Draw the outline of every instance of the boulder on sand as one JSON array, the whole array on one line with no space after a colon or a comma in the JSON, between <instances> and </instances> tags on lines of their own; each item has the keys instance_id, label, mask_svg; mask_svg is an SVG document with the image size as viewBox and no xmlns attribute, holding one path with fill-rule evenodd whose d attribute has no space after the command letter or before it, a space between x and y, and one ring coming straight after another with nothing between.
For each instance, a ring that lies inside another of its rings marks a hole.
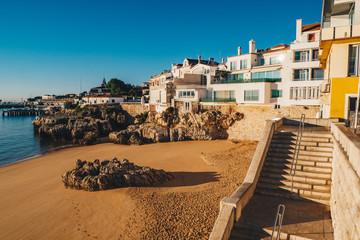
<instances>
[{"instance_id":1,"label":"boulder on sand","mask_svg":"<svg viewBox=\"0 0 360 240\"><path fill-rule=\"evenodd\" d=\"M165 170L158 170L147 167L141 167L134 164L125 159L119 160L115 158L111 160L105 160L101 162L97 159L93 162L89 162L80 160L79 159L75 161L75 169L69 171L62 175L62 180L65 185L65 187L79 190L94 191L133 186L149 186L165 182L174 178L172 174L164 171Z\"/></svg>"}]
</instances>

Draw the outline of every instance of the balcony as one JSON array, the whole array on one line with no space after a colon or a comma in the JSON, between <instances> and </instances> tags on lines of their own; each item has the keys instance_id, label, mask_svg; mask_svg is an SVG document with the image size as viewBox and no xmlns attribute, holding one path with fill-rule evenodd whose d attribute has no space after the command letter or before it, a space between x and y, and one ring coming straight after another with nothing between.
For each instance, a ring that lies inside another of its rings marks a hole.
<instances>
[{"instance_id":1,"label":"balcony","mask_svg":"<svg viewBox=\"0 0 360 240\"><path fill-rule=\"evenodd\" d=\"M229 80L221 80L217 81L215 80L211 81L211 84L227 84L244 83L249 83L266 82L281 82L282 80L282 78L261 78L259 79L247 79Z\"/></svg>"},{"instance_id":2,"label":"balcony","mask_svg":"<svg viewBox=\"0 0 360 240\"><path fill-rule=\"evenodd\" d=\"M294 78L293 81L321 81L325 79L321 78L314 78L316 77L308 79L300 78Z\"/></svg>"},{"instance_id":3,"label":"balcony","mask_svg":"<svg viewBox=\"0 0 360 240\"><path fill-rule=\"evenodd\" d=\"M213 98L215 99L211 98L202 98L201 97L200 102L236 102L236 99L232 98Z\"/></svg>"},{"instance_id":4,"label":"balcony","mask_svg":"<svg viewBox=\"0 0 360 240\"><path fill-rule=\"evenodd\" d=\"M357 25L353 25L339 26L335 27L323 28L321 32L322 41L329 40L343 39L346 38L360 37L360 26L359 24Z\"/></svg>"}]
</instances>

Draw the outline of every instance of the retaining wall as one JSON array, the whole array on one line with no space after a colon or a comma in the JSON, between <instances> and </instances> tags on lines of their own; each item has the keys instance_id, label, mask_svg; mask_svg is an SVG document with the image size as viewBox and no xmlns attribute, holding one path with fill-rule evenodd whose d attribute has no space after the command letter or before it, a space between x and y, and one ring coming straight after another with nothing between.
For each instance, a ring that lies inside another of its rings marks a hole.
<instances>
[{"instance_id":1,"label":"retaining wall","mask_svg":"<svg viewBox=\"0 0 360 240\"><path fill-rule=\"evenodd\" d=\"M236 140L253 140L258 141L260 138L265 125L264 119L285 118L291 118L293 119L301 117L301 114L305 114L307 118L316 118L321 109L317 106L283 106L279 109L275 109L274 105L244 105L232 103L224 104L216 104L201 104L201 109L213 110L222 112L224 114L229 114L237 112L243 113L245 118L240 121L237 121L234 125L230 127L228 131L229 139Z\"/></svg>"},{"instance_id":2,"label":"retaining wall","mask_svg":"<svg viewBox=\"0 0 360 240\"><path fill-rule=\"evenodd\" d=\"M227 240L230 236L231 231L235 222L239 221L241 214L243 208L245 207L252 197L254 193L265 159L267 153L270 145L273 134L282 124L282 119L278 119L276 120L269 120L265 121L265 126L251 163L244 181L242 185L229 197L225 197L220 203L220 209L218 217L216 221L209 239L212 240Z\"/></svg>"},{"instance_id":3,"label":"retaining wall","mask_svg":"<svg viewBox=\"0 0 360 240\"><path fill-rule=\"evenodd\" d=\"M356 136L349 129L345 127L343 123L332 123L331 128L334 143L332 167L333 169L332 175L331 198L330 204L335 240L348 239L360 239L360 156L360 137Z\"/></svg>"},{"instance_id":4,"label":"retaining wall","mask_svg":"<svg viewBox=\"0 0 360 240\"><path fill-rule=\"evenodd\" d=\"M139 114L144 112L149 111L148 106L146 105L144 105L138 102L123 102L119 104L121 105L123 110L127 113L127 120L129 124L133 124L135 119L135 116Z\"/></svg>"}]
</instances>

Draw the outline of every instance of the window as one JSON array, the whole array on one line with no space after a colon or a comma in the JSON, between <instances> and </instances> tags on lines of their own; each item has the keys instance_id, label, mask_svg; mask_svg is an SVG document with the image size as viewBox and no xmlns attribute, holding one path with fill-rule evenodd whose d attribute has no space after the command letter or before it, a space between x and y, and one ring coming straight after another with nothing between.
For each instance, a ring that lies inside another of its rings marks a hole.
<instances>
[{"instance_id":1,"label":"window","mask_svg":"<svg viewBox=\"0 0 360 240\"><path fill-rule=\"evenodd\" d=\"M257 73L252 73L252 79L257 80L264 80L265 78L265 72L255 72Z\"/></svg>"},{"instance_id":2,"label":"window","mask_svg":"<svg viewBox=\"0 0 360 240\"><path fill-rule=\"evenodd\" d=\"M273 65L280 64L280 62L278 58L276 57L271 57L270 60L270 65Z\"/></svg>"},{"instance_id":3,"label":"window","mask_svg":"<svg viewBox=\"0 0 360 240\"><path fill-rule=\"evenodd\" d=\"M190 103L191 102L185 102L185 111L190 111L190 105L191 107Z\"/></svg>"},{"instance_id":4,"label":"window","mask_svg":"<svg viewBox=\"0 0 360 240\"><path fill-rule=\"evenodd\" d=\"M263 66L265 63L265 59L264 58L260 58L258 61L258 66Z\"/></svg>"},{"instance_id":5,"label":"window","mask_svg":"<svg viewBox=\"0 0 360 240\"><path fill-rule=\"evenodd\" d=\"M309 71L305 70L300 70L300 81L304 81L307 80L307 72Z\"/></svg>"},{"instance_id":6,"label":"window","mask_svg":"<svg viewBox=\"0 0 360 240\"><path fill-rule=\"evenodd\" d=\"M349 48L349 58L348 75L351 76L359 76L359 59L360 45L350 45Z\"/></svg>"},{"instance_id":7,"label":"window","mask_svg":"<svg viewBox=\"0 0 360 240\"><path fill-rule=\"evenodd\" d=\"M305 81L309 80L309 70L307 69L297 69L299 70L294 70L294 81Z\"/></svg>"},{"instance_id":8,"label":"window","mask_svg":"<svg viewBox=\"0 0 360 240\"><path fill-rule=\"evenodd\" d=\"M252 73L252 80L255 82L260 82L264 81L269 82L281 82L281 71L279 70L275 71L260 72Z\"/></svg>"},{"instance_id":9,"label":"window","mask_svg":"<svg viewBox=\"0 0 360 240\"><path fill-rule=\"evenodd\" d=\"M304 52L304 51L300 53L300 62L307 62L308 58L307 59L308 53L309 52Z\"/></svg>"},{"instance_id":10,"label":"window","mask_svg":"<svg viewBox=\"0 0 360 240\"><path fill-rule=\"evenodd\" d=\"M112 103L115 103L115 101L116 100L112 99Z\"/></svg>"},{"instance_id":11,"label":"window","mask_svg":"<svg viewBox=\"0 0 360 240\"><path fill-rule=\"evenodd\" d=\"M282 90L272 90L272 96L270 97L274 98L277 98L282 97Z\"/></svg>"},{"instance_id":12,"label":"window","mask_svg":"<svg viewBox=\"0 0 360 240\"><path fill-rule=\"evenodd\" d=\"M230 62L230 70L238 70L237 67L237 62L233 61L235 62Z\"/></svg>"},{"instance_id":13,"label":"window","mask_svg":"<svg viewBox=\"0 0 360 240\"><path fill-rule=\"evenodd\" d=\"M245 90L244 93L244 101L259 101L259 90Z\"/></svg>"},{"instance_id":14,"label":"window","mask_svg":"<svg viewBox=\"0 0 360 240\"><path fill-rule=\"evenodd\" d=\"M202 75L201 78L201 85L207 85L207 76Z\"/></svg>"},{"instance_id":15,"label":"window","mask_svg":"<svg viewBox=\"0 0 360 240\"><path fill-rule=\"evenodd\" d=\"M223 90L221 91L214 91L214 97L215 101L217 99L221 99L234 100L235 98L235 93L232 89L232 91Z\"/></svg>"},{"instance_id":16,"label":"window","mask_svg":"<svg viewBox=\"0 0 360 240\"><path fill-rule=\"evenodd\" d=\"M195 96L195 92L193 91L179 91L178 96L180 98L186 98L193 97Z\"/></svg>"},{"instance_id":17,"label":"window","mask_svg":"<svg viewBox=\"0 0 360 240\"><path fill-rule=\"evenodd\" d=\"M315 33L310 33L312 34L308 34L308 42L315 42Z\"/></svg>"},{"instance_id":18,"label":"window","mask_svg":"<svg viewBox=\"0 0 360 240\"><path fill-rule=\"evenodd\" d=\"M298 51L294 53L294 62L307 62L309 59L309 51Z\"/></svg>"},{"instance_id":19,"label":"window","mask_svg":"<svg viewBox=\"0 0 360 240\"><path fill-rule=\"evenodd\" d=\"M319 99L320 95L320 91L319 87L290 87L290 99L298 100L305 99Z\"/></svg>"},{"instance_id":20,"label":"window","mask_svg":"<svg viewBox=\"0 0 360 240\"><path fill-rule=\"evenodd\" d=\"M241 60L240 63L240 69L246 69L247 67L247 60Z\"/></svg>"},{"instance_id":21,"label":"window","mask_svg":"<svg viewBox=\"0 0 360 240\"><path fill-rule=\"evenodd\" d=\"M312 72L312 79L310 80L323 80L324 78L324 70L320 69L313 69Z\"/></svg>"},{"instance_id":22,"label":"window","mask_svg":"<svg viewBox=\"0 0 360 240\"><path fill-rule=\"evenodd\" d=\"M243 80L244 78L244 74L234 74L236 75L232 75L234 76L234 80Z\"/></svg>"},{"instance_id":23,"label":"window","mask_svg":"<svg viewBox=\"0 0 360 240\"><path fill-rule=\"evenodd\" d=\"M320 50L317 49L313 50L312 55L312 61L318 61L319 59L319 51Z\"/></svg>"}]
</instances>

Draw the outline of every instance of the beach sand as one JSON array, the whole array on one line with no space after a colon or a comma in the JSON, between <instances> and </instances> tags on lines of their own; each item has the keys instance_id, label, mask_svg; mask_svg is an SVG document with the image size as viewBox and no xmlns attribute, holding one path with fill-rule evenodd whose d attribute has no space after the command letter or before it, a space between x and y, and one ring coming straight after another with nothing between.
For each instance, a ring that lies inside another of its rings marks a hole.
<instances>
[{"instance_id":1,"label":"beach sand","mask_svg":"<svg viewBox=\"0 0 360 240\"><path fill-rule=\"evenodd\" d=\"M160 143L138 146L125 146L108 143L82 147L77 147L58 151L33 159L0 168L0 239L188 239L207 239L210 233L219 210L219 203L222 198L231 194L242 182L249 166L257 143L248 141L237 142L216 140L210 141ZM153 168L173 172L175 179L159 186L151 187L134 187L94 192L66 189L61 180L61 175L67 171L74 168L74 161L77 159L93 161L95 159L106 160L114 157L127 159L141 166L149 166Z\"/></svg>"}]
</instances>

